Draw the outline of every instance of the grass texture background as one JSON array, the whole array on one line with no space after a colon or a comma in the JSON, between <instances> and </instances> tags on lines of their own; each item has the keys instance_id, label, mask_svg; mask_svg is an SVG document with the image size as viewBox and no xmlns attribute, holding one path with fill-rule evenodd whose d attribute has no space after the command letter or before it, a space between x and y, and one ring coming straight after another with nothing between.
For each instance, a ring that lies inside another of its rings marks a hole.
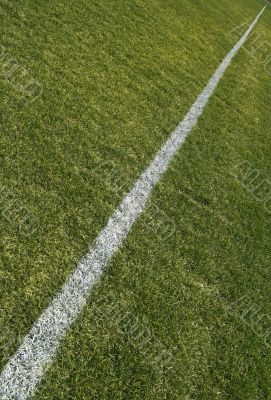
<instances>
[{"instance_id":1,"label":"grass texture background","mask_svg":"<svg viewBox=\"0 0 271 400\"><path fill-rule=\"evenodd\" d=\"M33 323L66 279L119 202L119 194L96 173L104 161L112 161L122 179L122 192L127 191L181 119L224 57L239 38L230 31L244 22L250 23L262 7L261 1L206 0L94 1L37 1L2 1L0 10L4 22L1 26L1 45L40 82L43 88L42 96L32 103L25 103L6 79L0 79L1 110L0 161L0 185L13 191L20 202L37 221L37 228L30 237L22 235L17 226L0 214L1 366L5 364ZM243 48L226 73L200 120L163 179L154 191L149 208L137 222L123 248L117 255L91 296L89 303L60 348L58 356L34 399L182 399L186 400L223 399L271 399L270 350L242 319L230 312L232 304L246 294L264 314L270 315L270 213L230 174L235 165L246 159L268 179L271 169L270 108L271 79L263 64ZM176 362L174 370L158 372L153 360L142 353L126 335L120 334L113 317L108 314L108 297L124 313L129 312L160 342L173 352ZM175 232L168 240L160 240L143 222L153 217L153 225L160 223L154 217L156 206L174 222ZM271 43L270 12L268 9L256 28L262 40Z\"/></svg>"}]
</instances>

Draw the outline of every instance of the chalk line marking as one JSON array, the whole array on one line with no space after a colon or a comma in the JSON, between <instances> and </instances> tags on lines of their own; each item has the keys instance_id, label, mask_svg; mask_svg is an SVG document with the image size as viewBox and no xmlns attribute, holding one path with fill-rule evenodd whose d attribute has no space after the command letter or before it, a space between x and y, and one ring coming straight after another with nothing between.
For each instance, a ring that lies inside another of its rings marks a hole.
<instances>
[{"instance_id":1,"label":"chalk line marking","mask_svg":"<svg viewBox=\"0 0 271 400\"><path fill-rule=\"evenodd\" d=\"M219 82L233 58L245 42L266 7L264 7L241 38L224 59L192 106L183 120L171 134L167 141L158 152L152 162L142 174L110 218L107 224L97 237L86 256L82 258L74 272L68 279L60 291L40 316L24 339L22 344L6 365L0 376L0 400L24 400L33 395L46 370L54 357L61 341L74 321L85 305L92 288L97 282L107 264L118 249L128 234L133 224L144 208L154 186L159 181L188 135L195 125Z\"/></svg>"}]
</instances>

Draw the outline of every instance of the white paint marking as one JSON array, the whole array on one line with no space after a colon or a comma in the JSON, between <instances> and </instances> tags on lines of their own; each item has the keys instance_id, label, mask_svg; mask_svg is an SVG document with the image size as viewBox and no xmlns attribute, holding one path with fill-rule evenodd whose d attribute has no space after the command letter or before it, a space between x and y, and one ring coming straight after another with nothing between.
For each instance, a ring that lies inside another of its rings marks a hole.
<instances>
[{"instance_id":1,"label":"white paint marking","mask_svg":"<svg viewBox=\"0 0 271 400\"><path fill-rule=\"evenodd\" d=\"M96 284L105 267L119 248L129 232L134 222L143 210L154 186L160 179L202 113L217 85L231 61L246 40L249 34L266 8L264 7L249 28L221 63L203 91L198 97L183 120L174 131L146 170L135 183L130 192L124 199L117 210L113 213L106 226L100 233L87 254L80 262L75 271L66 282L61 291L52 301L35 323L19 348L4 369L0 377L0 400L25 400L32 395L56 353L61 341L74 321L85 305L94 284Z\"/></svg>"}]
</instances>

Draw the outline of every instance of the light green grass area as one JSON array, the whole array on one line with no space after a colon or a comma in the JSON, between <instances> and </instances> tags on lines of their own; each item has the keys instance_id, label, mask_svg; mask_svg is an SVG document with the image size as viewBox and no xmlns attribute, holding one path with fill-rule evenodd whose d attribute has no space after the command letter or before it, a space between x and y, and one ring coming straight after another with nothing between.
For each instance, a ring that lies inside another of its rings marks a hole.
<instances>
[{"instance_id":1,"label":"light green grass area","mask_svg":"<svg viewBox=\"0 0 271 400\"><path fill-rule=\"evenodd\" d=\"M1 123L0 148L0 193L12 193L19 207L12 207L8 215L2 211L10 201L1 194L0 284L1 288L0 344L2 368L33 323L65 281L133 182L144 169L181 119L224 57L242 34L242 29L235 33L230 31L245 22L250 24L264 4L256 0L220 0L80 1L36 1L2 1L0 10L4 22L1 26L1 46L42 85L42 96L31 103L18 98L18 91L4 75L3 60L0 66ZM155 189L148 208L136 223L124 245L93 292L88 305L63 343L35 398L39 400L171 399L190 400L229 399L256 400L271 399L271 350L263 338L271 327L267 317L255 325L255 318L271 314L270 296L271 280L270 215L263 203L236 178L236 166L246 161L266 179L271 177L271 142L270 129L271 77L258 52L252 57L251 39L235 58L195 128L159 185ZM256 27L259 43L271 43L271 13L268 9ZM25 213L36 221L36 230L26 236L17 221ZM165 216L174 230L174 234L163 240L158 236ZM118 183L109 178L103 162L114 164ZM159 358L164 349L175 359L170 369ZM246 317L243 305L232 305L246 295L251 301ZM140 332L147 339L146 345L139 337Z\"/></svg>"}]
</instances>

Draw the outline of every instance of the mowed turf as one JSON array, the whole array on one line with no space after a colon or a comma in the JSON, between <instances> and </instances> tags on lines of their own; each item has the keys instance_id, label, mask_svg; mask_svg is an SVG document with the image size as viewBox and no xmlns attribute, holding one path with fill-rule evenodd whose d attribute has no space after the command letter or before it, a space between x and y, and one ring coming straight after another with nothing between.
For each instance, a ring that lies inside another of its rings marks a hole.
<instances>
[{"instance_id":1,"label":"mowed turf","mask_svg":"<svg viewBox=\"0 0 271 400\"><path fill-rule=\"evenodd\" d=\"M252 21L263 6L261 2L207 1L171 1L166 3L155 0L150 2L76 2L68 7L66 2L20 2L19 6L1 3L5 23L1 27L2 44L43 86L42 98L26 106L16 95L16 91L4 80L0 80L2 125L1 142L1 185L15 192L21 202L37 220L37 229L28 238L22 235L15 224L1 217L1 346L3 366L53 295L57 292L117 205L121 196L131 185L183 116L222 59L239 38L229 32L240 23ZM241 319L230 313L231 304L247 294L265 314L270 315L270 216L265 209L232 175L235 165L247 160L267 178L270 174L270 77L261 63L242 49L226 74L197 126L153 195L149 209L136 224L124 246L91 296L89 304L62 345L55 363L45 378L35 399L268 399L270 395L270 349ZM129 331L122 332L109 308L111 302L122 316L129 312L145 331L151 332L154 352L146 352ZM157 207L173 221L175 233L163 241L157 237L155 226L160 223L155 214ZM173 354L177 362L172 369L157 370L155 360L158 341ZM113 162L121 179L119 191L106 180L101 166L104 161ZM268 9L256 28L263 40L270 41L270 12ZM153 217L153 229L147 228L146 222Z\"/></svg>"}]
</instances>

